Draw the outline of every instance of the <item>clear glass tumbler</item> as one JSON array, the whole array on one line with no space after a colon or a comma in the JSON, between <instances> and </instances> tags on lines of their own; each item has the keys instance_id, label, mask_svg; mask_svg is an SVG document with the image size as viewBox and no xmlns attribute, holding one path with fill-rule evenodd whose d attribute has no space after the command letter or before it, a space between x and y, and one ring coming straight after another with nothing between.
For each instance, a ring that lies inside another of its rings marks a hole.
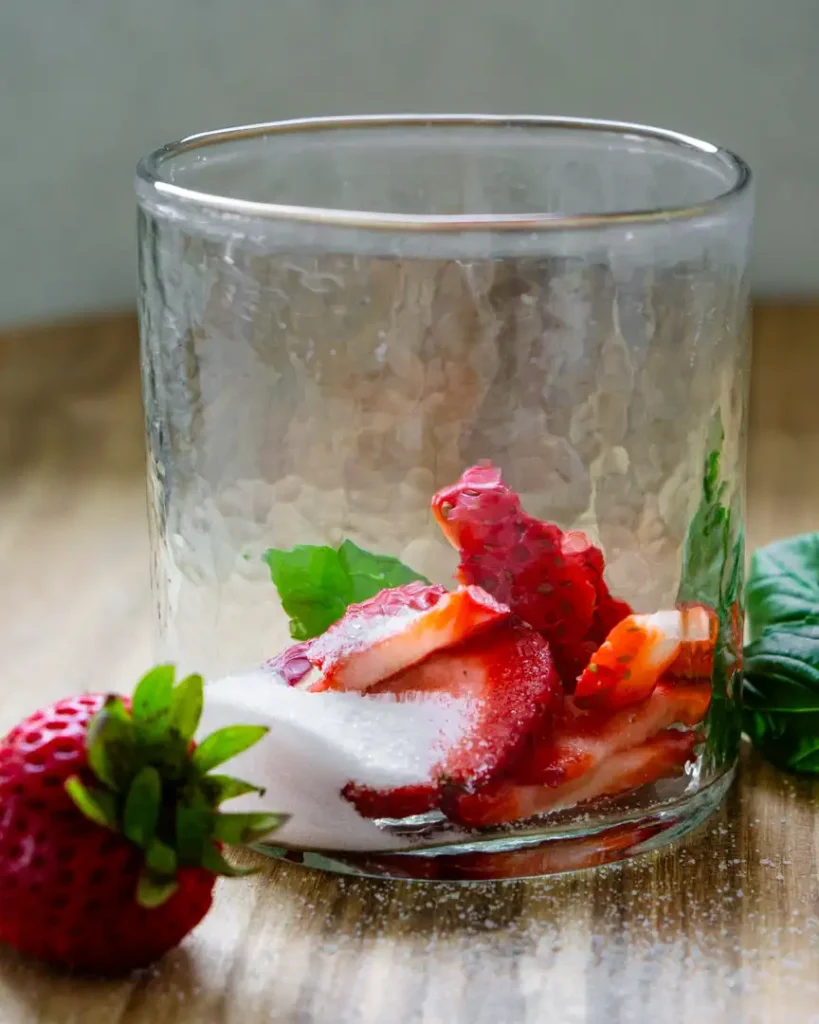
<instances>
[{"instance_id":1,"label":"clear glass tumbler","mask_svg":"<svg viewBox=\"0 0 819 1024\"><path fill-rule=\"evenodd\" d=\"M653 127L558 118L435 115L325 119L252 126L194 136L153 153L139 166L140 307L156 613L161 655L206 674L208 721L263 721L271 731L244 769L266 788L271 808L292 814L269 853L337 870L402 877L472 879L535 875L601 863L658 846L692 828L717 806L731 781L738 751L743 589L743 477L749 355L746 271L754 209L749 171L740 159L709 144Z\"/></svg>"}]
</instances>

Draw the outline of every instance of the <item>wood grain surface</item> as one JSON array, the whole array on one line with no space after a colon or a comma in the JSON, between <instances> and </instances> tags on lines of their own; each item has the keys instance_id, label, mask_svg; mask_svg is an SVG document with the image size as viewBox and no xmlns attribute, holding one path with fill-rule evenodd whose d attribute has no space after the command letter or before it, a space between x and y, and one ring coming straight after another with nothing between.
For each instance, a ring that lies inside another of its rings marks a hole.
<instances>
[{"instance_id":1,"label":"wood grain surface","mask_svg":"<svg viewBox=\"0 0 819 1024\"><path fill-rule=\"evenodd\" d=\"M741 776L720 814L679 845L628 863L548 880L465 886L346 879L270 863L250 883L222 882L213 912L188 940L154 969L127 980L104 982L67 977L0 950L0 1024L348 1024L536 1024L667 1022L819 1022L818 784L785 778L745 751ZM38 704L86 686L128 688L149 660L147 557L135 326L130 316L8 335L0 339L0 644L3 655L0 732ZM819 373L819 307L770 307L757 310L750 464L750 536L753 544L819 525L819 419L815 398Z\"/></svg>"}]
</instances>

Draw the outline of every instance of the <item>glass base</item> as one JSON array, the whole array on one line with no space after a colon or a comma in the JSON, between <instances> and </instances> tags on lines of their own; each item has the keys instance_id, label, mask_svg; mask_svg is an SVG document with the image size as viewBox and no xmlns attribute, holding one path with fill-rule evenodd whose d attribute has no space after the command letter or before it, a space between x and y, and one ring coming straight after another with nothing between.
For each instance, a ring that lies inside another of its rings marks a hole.
<instances>
[{"instance_id":1,"label":"glass base","mask_svg":"<svg viewBox=\"0 0 819 1024\"><path fill-rule=\"evenodd\" d=\"M593 827L586 822L571 828L564 827L534 836L511 835L398 853L364 853L329 851L301 851L259 843L256 849L267 856L316 869L357 876L412 880L452 882L486 881L547 876L596 867L652 851L677 840L702 824L719 806L733 781L736 769L734 765L729 771L699 791L650 812L643 811Z\"/></svg>"}]
</instances>

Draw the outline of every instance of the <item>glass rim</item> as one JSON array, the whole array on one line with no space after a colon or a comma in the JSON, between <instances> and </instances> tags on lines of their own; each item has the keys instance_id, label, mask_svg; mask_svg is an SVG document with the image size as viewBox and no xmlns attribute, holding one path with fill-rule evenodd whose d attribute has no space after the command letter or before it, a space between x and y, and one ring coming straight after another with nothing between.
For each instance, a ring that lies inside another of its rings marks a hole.
<instances>
[{"instance_id":1,"label":"glass rim","mask_svg":"<svg viewBox=\"0 0 819 1024\"><path fill-rule=\"evenodd\" d=\"M749 165L732 151L672 130L642 124L612 120L538 115L428 114L380 114L289 119L238 126L193 134L158 148L140 160L137 166L137 190L144 186L165 199L217 213L245 217L371 230L434 232L539 231L595 229L693 219L712 214L749 190L752 177ZM226 142L249 140L264 136L301 132L393 128L536 128L607 133L653 140L724 161L736 174L733 183L725 191L694 204L612 212L491 214L408 214L263 202L227 196L178 185L162 176L162 165L184 153Z\"/></svg>"}]
</instances>

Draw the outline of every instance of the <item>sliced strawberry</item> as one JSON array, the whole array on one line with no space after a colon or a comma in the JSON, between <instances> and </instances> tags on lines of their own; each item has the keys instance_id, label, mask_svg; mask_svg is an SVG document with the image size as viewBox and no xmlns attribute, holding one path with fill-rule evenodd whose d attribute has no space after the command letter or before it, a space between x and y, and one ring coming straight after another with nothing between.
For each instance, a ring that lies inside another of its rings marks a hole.
<instances>
[{"instance_id":1,"label":"sliced strawberry","mask_svg":"<svg viewBox=\"0 0 819 1024\"><path fill-rule=\"evenodd\" d=\"M401 787L388 790L377 790L351 783L344 788L343 794L363 817L400 819L427 813L437 808L439 801L439 785L436 781L428 783Z\"/></svg>"},{"instance_id":2,"label":"sliced strawberry","mask_svg":"<svg viewBox=\"0 0 819 1024\"><path fill-rule=\"evenodd\" d=\"M663 778L675 777L683 773L685 766L694 756L694 748L701 738L695 733L670 729L659 733L641 745L614 753L595 768L556 785L529 785L503 780L473 793L450 794L445 806L446 813L455 821L472 828L503 824L570 807L602 797L620 795Z\"/></svg>"},{"instance_id":3,"label":"sliced strawberry","mask_svg":"<svg viewBox=\"0 0 819 1024\"><path fill-rule=\"evenodd\" d=\"M419 662L434 652L458 643L509 617L510 612L478 587L461 587L451 594L442 588L415 582L401 587L383 591L368 601L348 606L343 617L320 636L290 648L269 664L292 684L315 692L326 690L365 690L382 680Z\"/></svg>"},{"instance_id":4,"label":"sliced strawberry","mask_svg":"<svg viewBox=\"0 0 819 1024\"><path fill-rule=\"evenodd\" d=\"M614 708L625 707L642 701L650 694L659 680L681 653L696 649L696 645L709 643L711 632L711 613L701 605L643 615L630 615L615 626L592 658L577 682L575 697L579 705Z\"/></svg>"},{"instance_id":5,"label":"sliced strawberry","mask_svg":"<svg viewBox=\"0 0 819 1024\"><path fill-rule=\"evenodd\" d=\"M719 630L719 618L713 610L703 605L691 604L683 607L688 609L696 627L696 636L681 644L679 653L669 667L667 674L675 678L692 679L712 679L714 659Z\"/></svg>"},{"instance_id":6,"label":"sliced strawberry","mask_svg":"<svg viewBox=\"0 0 819 1024\"><path fill-rule=\"evenodd\" d=\"M561 697L560 683L546 642L535 630L520 621L506 621L459 645L433 654L423 662L371 687L370 694L392 693L400 700L417 701L441 694L470 701L470 718L466 733L454 746L442 751L441 760L433 771L429 788L416 787L380 792L349 786L344 793L364 816L400 817L425 811L438 804L442 788L453 785L469 790L488 782L526 753L536 738L540 740Z\"/></svg>"},{"instance_id":7,"label":"sliced strawberry","mask_svg":"<svg viewBox=\"0 0 819 1024\"><path fill-rule=\"evenodd\" d=\"M711 698L711 683L706 681L685 683L664 679L659 682L650 696L639 704L617 711L602 709L589 710L578 707L574 699L567 699L547 741L539 745L525 761L514 770L515 781L530 784L561 785L596 770L613 755L631 747L639 746L661 731L675 724L691 727L701 722L707 712Z\"/></svg>"},{"instance_id":8,"label":"sliced strawberry","mask_svg":"<svg viewBox=\"0 0 819 1024\"><path fill-rule=\"evenodd\" d=\"M551 645L564 684L570 692L594 650L601 644L610 630L631 611L627 604L612 597L603 578L604 562L603 553L583 531L562 531L557 525L536 519L524 512L518 495L503 482L500 471L487 462L467 469L459 481L435 494L432 501L433 512L446 537L460 553L459 581L481 586L545 636Z\"/></svg>"}]
</instances>

